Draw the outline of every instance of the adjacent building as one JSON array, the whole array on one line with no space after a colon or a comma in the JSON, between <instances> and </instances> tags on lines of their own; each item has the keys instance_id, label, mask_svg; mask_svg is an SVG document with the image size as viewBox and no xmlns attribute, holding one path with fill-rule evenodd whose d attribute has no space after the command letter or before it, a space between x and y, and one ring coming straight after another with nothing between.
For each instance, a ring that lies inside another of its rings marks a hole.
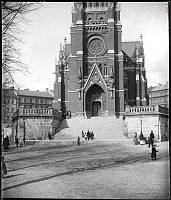
<instances>
[{"instance_id":1,"label":"adjacent building","mask_svg":"<svg viewBox=\"0 0 171 200\"><path fill-rule=\"evenodd\" d=\"M52 107L52 103L54 96L53 98L53 93L52 91L47 89L46 91L41 91L35 90L37 91L31 91L28 89L21 90L17 89L19 90L15 90L18 101L17 107L18 105L18 107L23 106L23 107L28 109L33 108L45 108Z\"/></svg>"},{"instance_id":2,"label":"adjacent building","mask_svg":"<svg viewBox=\"0 0 171 200\"><path fill-rule=\"evenodd\" d=\"M152 106L158 105L169 108L169 86L168 82L165 84L159 84L158 86L152 87L148 89L149 101L149 105Z\"/></svg>"},{"instance_id":3,"label":"adjacent building","mask_svg":"<svg viewBox=\"0 0 171 200\"><path fill-rule=\"evenodd\" d=\"M4 89L3 90L2 95L3 99L2 104L3 110L2 117L3 121L2 119L3 128L12 128L13 126L13 119L14 115L18 110L21 106L22 107L25 109L45 109L51 107L52 107L52 102L54 98L53 95L53 90L50 90L46 89L46 91L31 91L28 89L21 90L19 89L14 89L14 87L10 87L12 88Z\"/></svg>"}]
</instances>

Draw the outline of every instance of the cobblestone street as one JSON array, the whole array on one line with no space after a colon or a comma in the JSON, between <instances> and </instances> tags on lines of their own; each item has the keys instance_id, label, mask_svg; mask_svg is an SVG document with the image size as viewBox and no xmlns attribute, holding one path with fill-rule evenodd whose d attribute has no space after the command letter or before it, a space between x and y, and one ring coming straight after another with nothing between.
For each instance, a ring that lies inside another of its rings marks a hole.
<instances>
[{"instance_id":1,"label":"cobblestone street","mask_svg":"<svg viewBox=\"0 0 171 200\"><path fill-rule=\"evenodd\" d=\"M4 153L8 172L2 182L2 197L7 198L100 198L102 199L107 198L156 199L169 199L169 175L168 142L157 143L158 156L156 161L152 161L150 156L151 150L147 145L133 145L131 140L126 141L106 142L92 142L81 144L80 146L72 145L59 146L53 143L30 145L23 147L10 149L10 151Z\"/></svg>"}]
</instances>

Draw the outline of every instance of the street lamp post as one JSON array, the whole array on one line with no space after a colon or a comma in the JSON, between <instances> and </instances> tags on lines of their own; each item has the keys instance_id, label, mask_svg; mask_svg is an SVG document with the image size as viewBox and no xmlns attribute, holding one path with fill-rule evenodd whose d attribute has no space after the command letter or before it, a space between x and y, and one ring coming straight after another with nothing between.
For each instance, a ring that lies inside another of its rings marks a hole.
<instances>
[{"instance_id":1,"label":"street lamp post","mask_svg":"<svg viewBox=\"0 0 171 200\"><path fill-rule=\"evenodd\" d=\"M25 120L24 118L23 121L23 125L24 131L23 140L25 146L26 134L25 121Z\"/></svg>"},{"instance_id":2,"label":"street lamp post","mask_svg":"<svg viewBox=\"0 0 171 200\"><path fill-rule=\"evenodd\" d=\"M141 134L142 132L142 123L143 117L141 115L140 119L141 127Z\"/></svg>"}]
</instances>

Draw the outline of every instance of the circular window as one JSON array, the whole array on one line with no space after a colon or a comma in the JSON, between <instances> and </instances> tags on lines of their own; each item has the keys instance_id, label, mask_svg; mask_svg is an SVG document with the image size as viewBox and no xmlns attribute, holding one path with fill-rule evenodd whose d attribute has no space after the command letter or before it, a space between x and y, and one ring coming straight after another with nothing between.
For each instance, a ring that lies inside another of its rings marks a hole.
<instances>
[{"instance_id":1,"label":"circular window","mask_svg":"<svg viewBox=\"0 0 171 200\"><path fill-rule=\"evenodd\" d=\"M101 38L96 38L98 37L94 38L93 38L89 41L88 46L89 51L94 54L98 54L102 52L104 48L105 47L104 42Z\"/></svg>"}]
</instances>

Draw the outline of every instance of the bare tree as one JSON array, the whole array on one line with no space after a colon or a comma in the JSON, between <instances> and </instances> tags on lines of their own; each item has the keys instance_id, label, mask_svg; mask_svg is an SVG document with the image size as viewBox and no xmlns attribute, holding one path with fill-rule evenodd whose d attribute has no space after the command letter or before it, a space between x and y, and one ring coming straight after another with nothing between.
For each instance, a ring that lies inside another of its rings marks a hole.
<instances>
[{"instance_id":1,"label":"bare tree","mask_svg":"<svg viewBox=\"0 0 171 200\"><path fill-rule=\"evenodd\" d=\"M2 84L3 88L6 88L15 84L16 84L14 78L14 73L19 72L27 72L27 65L21 61L21 55L20 48L17 48L18 43L22 43L23 42L20 36L23 33L21 27L21 23L25 23L30 21L26 18L28 14L39 9L41 5L40 3L30 2L13 2L1 1L2 15Z\"/></svg>"}]
</instances>

